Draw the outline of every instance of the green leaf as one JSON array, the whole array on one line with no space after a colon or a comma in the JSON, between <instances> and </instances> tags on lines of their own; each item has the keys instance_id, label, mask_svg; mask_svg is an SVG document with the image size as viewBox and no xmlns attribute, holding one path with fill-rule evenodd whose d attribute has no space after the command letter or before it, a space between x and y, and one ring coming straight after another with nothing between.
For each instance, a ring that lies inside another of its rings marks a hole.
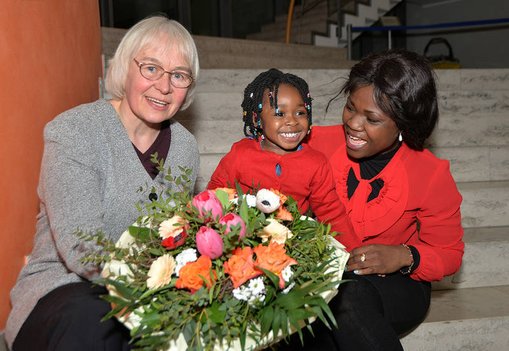
<instances>
[{"instance_id":1,"label":"green leaf","mask_svg":"<svg viewBox=\"0 0 509 351\"><path fill-rule=\"evenodd\" d=\"M261 333L263 334L267 334L270 330L272 325L272 321L274 316L274 310L272 306L265 306L260 312L260 316L259 321L260 319L260 325Z\"/></svg>"},{"instance_id":2,"label":"green leaf","mask_svg":"<svg viewBox=\"0 0 509 351\"><path fill-rule=\"evenodd\" d=\"M210 307L206 309L209 319L215 323L220 324L223 322L226 317L226 311L222 310L221 305L221 304L216 301Z\"/></svg>"},{"instance_id":3,"label":"green leaf","mask_svg":"<svg viewBox=\"0 0 509 351\"><path fill-rule=\"evenodd\" d=\"M239 214L246 224L247 225L248 225L250 218L249 220L249 215L247 201L242 201L240 204L239 210Z\"/></svg>"},{"instance_id":4,"label":"green leaf","mask_svg":"<svg viewBox=\"0 0 509 351\"><path fill-rule=\"evenodd\" d=\"M150 239L152 230L150 228L135 226L129 226L128 229L130 235L137 239L144 241L146 241Z\"/></svg>"},{"instance_id":5,"label":"green leaf","mask_svg":"<svg viewBox=\"0 0 509 351\"><path fill-rule=\"evenodd\" d=\"M220 189L216 189L215 192L216 197L219 199L223 208L228 208L230 204L229 198L227 193L224 191Z\"/></svg>"}]
</instances>

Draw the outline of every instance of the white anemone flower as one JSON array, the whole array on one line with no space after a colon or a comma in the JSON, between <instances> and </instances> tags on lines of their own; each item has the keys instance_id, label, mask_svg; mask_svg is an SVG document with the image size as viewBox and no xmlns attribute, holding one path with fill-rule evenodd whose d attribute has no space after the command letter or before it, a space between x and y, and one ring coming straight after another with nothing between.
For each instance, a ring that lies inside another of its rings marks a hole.
<instances>
[{"instance_id":1,"label":"white anemone flower","mask_svg":"<svg viewBox=\"0 0 509 351\"><path fill-rule=\"evenodd\" d=\"M267 189L260 189L256 195L256 207L264 213L268 214L273 212L277 210L280 206L280 197L273 192Z\"/></svg>"}]
</instances>

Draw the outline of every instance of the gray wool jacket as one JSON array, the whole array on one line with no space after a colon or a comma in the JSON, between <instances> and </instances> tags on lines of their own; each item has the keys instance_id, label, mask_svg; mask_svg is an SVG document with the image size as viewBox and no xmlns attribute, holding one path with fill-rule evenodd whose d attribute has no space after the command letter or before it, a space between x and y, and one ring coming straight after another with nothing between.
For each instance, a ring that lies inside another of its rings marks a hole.
<instances>
[{"instance_id":1,"label":"gray wool jacket","mask_svg":"<svg viewBox=\"0 0 509 351\"><path fill-rule=\"evenodd\" d=\"M44 151L38 190L40 201L40 211L38 215L33 249L28 262L23 268L11 293L12 310L7 321L5 336L10 348L22 325L41 297L56 288L65 284L95 279L101 271L99 267L81 264L80 260L91 247L92 243L81 241L75 233L77 229L88 231L102 230L108 237L116 241L124 230L137 219L140 214L134 205L138 202L147 200L151 187L162 189L167 186L161 173L153 180L142 165L130 140L112 105L107 100L100 100L78 106L61 114L46 125L44 132ZM199 154L196 140L192 134L176 121L171 121L171 143L164 167L171 169L173 175L179 174L178 165L192 169L192 186L196 180L199 164ZM147 191L139 191L140 187Z\"/></svg>"}]
</instances>

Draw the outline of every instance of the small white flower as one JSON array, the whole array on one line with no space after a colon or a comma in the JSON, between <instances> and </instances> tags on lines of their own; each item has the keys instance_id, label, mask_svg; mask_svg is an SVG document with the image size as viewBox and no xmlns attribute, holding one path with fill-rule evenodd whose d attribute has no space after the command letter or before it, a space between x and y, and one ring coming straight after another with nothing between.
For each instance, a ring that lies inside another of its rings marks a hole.
<instances>
[{"instance_id":1,"label":"small white flower","mask_svg":"<svg viewBox=\"0 0 509 351\"><path fill-rule=\"evenodd\" d=\"M264 293L259 295L253 296L252 295L248 302L251 305L255 305L264 301L265 297Z\"/></svg>"},{"instance_id":2,"label":"small white flower","mask_svg":"<svg viewBox=\"0 0 509 351\"><path fill-rule=\"evenodd\" d=\"M291 265L288 265L281 271L282 277L286 283L287 282L291 279L292 275L293 277L293 272L291 268Z\"/></svg>"},{"instance_id":3,"label":"small white flower","mask_svg":"<svg viewBox=\"0 0 509 351\"><path fill-rule=\"evenodd\" d=\"M196 249L190 248L183 250L181 253L176 256L176 265L175 272L178 277L179 275L180 269L188 263L193 262L197 260L197 253Z\"/></svg>"},{"instance_id":4,"label":"small white flower","mask_svg":"<svg viewBox=\"0 0 509 351\"><path fill-rule=\"evenodd\" d=\"M256 207L256 196L249 194L245 195L242 195L243 200L246 201L248 207L252 207L250 208ZM236 205L238 205L238 197L236 197L232 199L231 198L230 202Z\"/></svg>"},{"instance_id":5,"label":"small white flower","mask_svg":"<svg viewBox=\"0 0 509 351\"><path fill-rule=\"evenodd\" d=\"M249 282L248 289L251 291L252 295L257 295L261 294L265 292L265 287L262 276L257 278L251 279Z\"/></svg>"},{"instance_id":6,"label":"small white flower","mask_svg":"<svg viewBox=\"0 0 509 351\"><path fill-rule=\"evenodd\" d=\"M267 189L260 189L256 195L256 207L264 213L271 213L277 210L280 206L280 197L273 192Z\"/></svg>"},{"instance_id":7,"label":"small white flower","mask_svg":"<svg viewBox=\"0 0 509 351\"><path fill-rule=\"evenodd\" d=\"M264 301L265 297L265 286L262 277L258 277L250 280L249 283L245 283L245 284L237 288L232 291L234 297L239 300L246 301L251 305L253 305Z\"/></svg>"},{"instance_id":8,"label":"small white flower","mask_svg":"<svg viewBox=\"0 0 509 351\"><path fill-rule=\"evenodd\" d=\"M249 207L253 208L256 207L256 196L249 194L247 195L245 195L245 199L248 206Z\"/></svg>"},{"instance_id":9,"label":"small white flower","mask_svg":"<svg viewBox=\"0 0 509 351\"><path fill-rule=\"evenodd\" d=\"M159 257L152 263L148 273L147 286L150 289L158 288L168 284L171 280L171 276L175 270L176 265L175 260L171 255L167 254Z\"/></svg>"},{"instance_id":10,"label":"small white flower","mask_svg":"<svg viewBox=\"0 0 509 351\"><path fill-rule=\"evenodd\" d=\"M235 288L232 292L233 296L238 300L247 301L249 301L251 294L249 290L244 286L239 286L241 287Z\"/></svg>"}]
</instances>

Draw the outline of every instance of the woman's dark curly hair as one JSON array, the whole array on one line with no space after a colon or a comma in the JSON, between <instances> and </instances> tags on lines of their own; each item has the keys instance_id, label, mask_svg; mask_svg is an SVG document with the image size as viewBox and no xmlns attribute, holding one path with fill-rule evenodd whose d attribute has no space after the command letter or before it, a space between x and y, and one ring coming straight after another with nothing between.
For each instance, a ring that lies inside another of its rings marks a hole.
<instances>
[{"instance_id":1,"label":"woman's dark curly hair","mask_svg":"<svg viewBox=\"0 0 509 351\"><path fill-rule=\"evenodd\" d=\"M422 56L416 53L400 49L394 49L376 54L371 54L352 67L347 81L343 86L340 93L349 95L359 88L366 86L373 86L375 102L382 111L392 118L401 132L404 141L411 149L422 150L426 139L431 135L438 121L439 116L435 75L428 61Z\"/></svg>"},{"instance_id":2,"label":"woman's dark curly hair","mask_svg":"<svg viewBox=\"0 0 509 351\"><path fill-rule=\"evenodd\" d=\"M274 108L278 107L278 89L280 85L285 84L295 87L303 99L308 115L309 126L311 126L312 120L312 99L309 92L309 87L305 80L293 74L288 73L284 73L277 69L272 68L267 71L261 73L244 89L244 97L241 106L243 110L244 134L248 137L258 138L262 134L263 130L254 123L253 116L257 116L262 110L263 93L268 89L271 94L270 101L270 106Z\"/></svg>"}]
</instances>

